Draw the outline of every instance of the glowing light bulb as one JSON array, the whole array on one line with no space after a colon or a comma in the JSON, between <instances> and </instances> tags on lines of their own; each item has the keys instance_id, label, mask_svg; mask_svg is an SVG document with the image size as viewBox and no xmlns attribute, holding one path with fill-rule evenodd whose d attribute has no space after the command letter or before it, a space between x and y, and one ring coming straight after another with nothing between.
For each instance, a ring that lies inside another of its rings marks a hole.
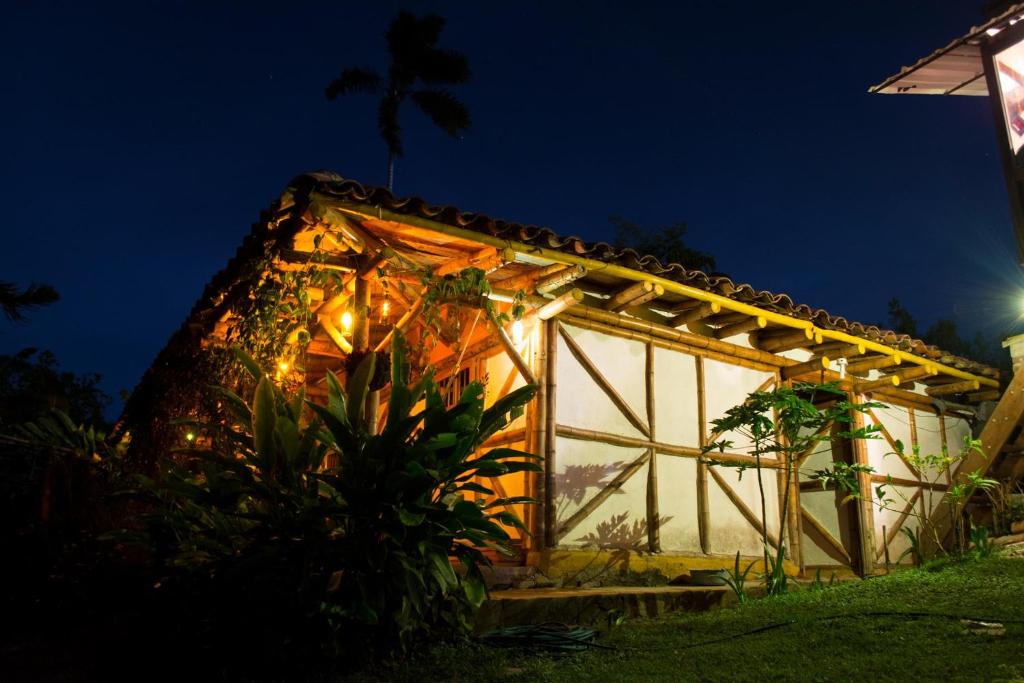
<instances>
[{"instance_id":1,"label":"glowing light bulb","mask_svg":"<svg viewBox=\"0 0 1024 683\"><path fill-rule=\"evenodd\" d=\"M390 308L389 300L385 300L382 305L381 313L384 318L388 317Z\"/></svg>"},{"instance_id":2,"label":"glowing light bulb","mask_svg":"<svg viewBox=\"0 0 1024 683\"><path fill-rule=\"evenodd\" d=\"M346 310L341 316L340 321L342 327L345 331L349 331L351 329L353 322L353 317L350 311Z\"/></svg>"},{"instance_id":3,"label":"glowing light bulb","mask_svg":"<svg viewBox=\"0 0 1024 683\"><path fill-rule=\"evenodd\" d=\"M512 324L512 335L514 343L518 345L522 343L524 336L524 326L522 320L514 320Z\"/></svg>"},{"instance_id":4,"label":"glowing light bulb","mask_svg":"<svg viewBox=\"0 0 1024 683\"><path fill-rule=\"evenodd\" d=\"M286 361L280 361L278 364L278 368L279 368L281 372L287 372L289 368L290 367L288 362Z\"/></svg>"},{"instance_id":5,"label":"glowing light bulb","mask_svg":"<svg viewBox=\"0 0 1024 683\"><path fill-rule=\"evenodd\" d=\"M188 432L185 437L188 442L193 442L196 438L194 433L192 432Z\"/></svg>"}]
</instances>

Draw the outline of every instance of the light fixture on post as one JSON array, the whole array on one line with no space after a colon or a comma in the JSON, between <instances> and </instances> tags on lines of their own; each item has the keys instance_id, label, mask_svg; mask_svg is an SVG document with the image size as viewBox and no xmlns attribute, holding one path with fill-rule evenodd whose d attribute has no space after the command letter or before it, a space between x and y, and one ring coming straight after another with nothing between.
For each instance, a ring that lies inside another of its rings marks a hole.
<instances>
[{"instance_id":1,"label":"light fixture on post","mask_svg":"<svg viewBox=\"0 0 1024 683\"><path fill-rule=\"evenodd\" d=\"M344 332L348 332L351 330L353 323L353 316L351 310L345 310L340 318L340 324Z\"/></svg>"}]
</instances>

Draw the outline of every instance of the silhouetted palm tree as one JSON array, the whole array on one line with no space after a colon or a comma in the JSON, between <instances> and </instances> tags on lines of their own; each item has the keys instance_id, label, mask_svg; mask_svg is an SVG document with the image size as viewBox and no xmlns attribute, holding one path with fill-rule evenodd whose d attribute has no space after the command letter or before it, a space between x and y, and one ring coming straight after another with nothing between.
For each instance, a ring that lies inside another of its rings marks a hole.
<instances>
[{"instance_id":1,"label":"silhouetted palm tree","mask_svg":"<svg viewBox=\"0 0 1024 683\"><path fill-rule=\"evenodd\" d=\"M325 94L330 101L347 94L381 94L378 110L378 129L388 149L387 188L393 190L395 159L403 154L398 110L407 96L440 128L453 137L470 128L469 109L448 90L440 86L465 83L471 77L467 58L457 51L438 48L436 44L444 25L444 19L434 13L420 18L406 11L400 11L385 34L391 59L385 85L377 71L367 68L347 68L326 87Z\"/></svg>"},{"instance_id":2,"label":"silhouetted palm tree","mask_svg":"<svg viewBox=\"0 0 1024 683\"><path fill-rule=\"evenodd\" d=\"M51 304L57 301L59 296L55 289L49 285L33 283L20 292L14 283L0 280L0 308L10 322L20 322L25 320L25 311L31 309Z\"/></svg>"}]
</instances>

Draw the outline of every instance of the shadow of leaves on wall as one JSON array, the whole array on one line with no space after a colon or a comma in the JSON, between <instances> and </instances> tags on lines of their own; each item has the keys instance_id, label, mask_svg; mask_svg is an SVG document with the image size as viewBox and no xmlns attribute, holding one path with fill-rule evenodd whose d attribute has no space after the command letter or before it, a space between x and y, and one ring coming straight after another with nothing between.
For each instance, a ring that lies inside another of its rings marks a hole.
<instances>
[{"instance_id":1,"label":"shadow of leaves on wall","mask_svg":"<svg viewBox=\"0 0 1024 683\"><path fill-rule=\"evenodd\" d=\"M635 519L629 522L630 512L623 512L597 524L596 529L575 541L602 550L624 550L642 553L647 549L647 521L643 519ZM659 518L659 526L663 526L671 520L672 516L663 516Z\"/></svg>"},{"instance_id":2,"label":"shadow of leaves on wall","mask_svg":"<svg viewBox=\"0 0 1024 683\"><path fill-rule=\"evenodd\" d=\"M594 488L599 491L605 488L611 481L627 465L623 460L607 464L567 465L564 471L555 475L555 492L557 497L562 499L561 503L570 503L574 505L580 505L587 496L587 488ZM614 493L622 493L620 490Z\"/></svg>"}]
</instances>

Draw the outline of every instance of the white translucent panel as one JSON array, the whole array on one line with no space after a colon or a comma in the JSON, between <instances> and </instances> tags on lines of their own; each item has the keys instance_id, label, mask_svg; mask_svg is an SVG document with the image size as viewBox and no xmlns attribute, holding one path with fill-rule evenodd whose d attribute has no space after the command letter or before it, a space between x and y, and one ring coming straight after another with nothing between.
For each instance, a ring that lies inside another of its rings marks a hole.
<instances>
[{"instance_id":1,"label":"white translucent panel","mask_svg":"<svg viewBox=\"0 0 1024 683\"><path fill-rule=\"evenodd\" d=\"M941 455L943 447L942 425L937 414L916 410L914 412L917 437L921 455ZM938 469L929 468L922 472L923 478L927 481L938 481L945 484L945 468Z\"/></svg>"},{"instance_id":2,"label":"white translucent panel","mask_svg":"<svg viewBox=\"0 0 1024 683\"><path fill-rule=\"evenodd\" d=\"M630 407L642 420L646 420L646 345L640 342L621 338L563 324L563 329L568 333L603 376L618 392ZM558 364L569 354L568 349L564 355L559 347Z\"/></svg>"},{"instance_id":3,"label":"white translucent panel","mask_svg":"<svg viewBox=\"0 0 1024 683\"><path fill-rule=\"evenodd\" d=\"M946 414L944 418L946 433L946 441L951 457L957 456L963 452L964 448L964 439L971 436L972 432L970 425L967 420ZM950 469L954 472L958 469L959 463L955 463Z\"/></svg>"},{"instance_id":4,"label":"white translucent panel","mask_svg":"<svg viewBox=\"0 0 1024 683\"><path fill-rule=\"evenodd\" d=\"M839 519L839 513L836 503L836 495L834 491L828 490L819 490L817 491L800 491L800 501L802 506L822 527L826 529L833 538L840 539L841 533Z\"/></svg>"},{"instance_id":5,"label":"white translucent panel","mask_svg":"<svg viewBox=\"0 0 1024 683\"><path fill-rule=\"evenodd\" d=\"M705 395L709 433L713 430L712 421L724 416L728 410L742 404L750 394L759 389L773 374L707 359L704 362ZM728 449L732 452L747 453L752 445L749 439L743 435L735 433L727 433L717 437L714 441L731 440L734 444Z\"/></svg>"},{"instance_id":6,"label":"white translucent panel","mask_svg":"<svg viewBox=\"0 0 1024 683\"><path fill-rule=\"evenodd\" d=\"M502 391L507 385L509 392L526 385L526 381L519 373L506 353L498 353L484 360L484 370L486 383L485 396L485 406L490 407L497 400L502 397ZM524 414L514 420L506 429L518 429L525 426L525 410ZM509 377L513 378L509 386Z\"/></svg>"},{"instance_id":7,"label":"white translucent panel","mask_svg":"<svg viewBox=\"0 0 1024 683\"><path fill-rule=\"evenodd\" d=\"M801 551L803 554L803 561L806 566L840 566L836 560L813 541L809 535L805 532L801 537L802 542L801 547Z\"/></svg>"},{"instance_id":8,"label":"white translucent panel","mask_svg":"<svg viewBox=\"0 0 1024 683\"><path fill-rule=\"evenodd\" d=\"M873 512L876 542L880 548L884 540L883 529L890 534L907 506L907 503L914 495L918 488L902 486L886 485L886 496L893 501L885 508L880 507L877 500L873 500ZM909 546L909 539L900 531L889 545L890 560L895 563L900 554ZM919 525L918 516L924 509L920 500L914 504L913 514L907 517L901 528L906 528L917 531ZM910 562L909 556L903 562Z\"/></svg>"},{"instance_id":9,"label":"white translucent panel","mask_svg":"<svg viewBox=\"0 0 1024 683\"><path fill-rule=\"evenodd\" d=\"M913 444L909 410L899 406L886 406L873 409L874 414L881 420L882 424L894 440L902 442L906 452L910 452Z\"/></svg>"},{"instance_id":10,"label":"white translucent panel","mask_svg":"<svg viewBox=\"0 0 1024 683\"><path fill-rule=\"evenodd\" d=\"M659 455L657 462L659 514L661 518L660 533L661 549L665 551L698 553L701 551L697 518L696 481L696 460L692 458Z\"/></svg>"},{"instance_id":11,"label":"white translucent panel","mask_svg":"<svg viewBox=\"0 0 1024 683\"><path fill-rule=\"evenodd\" d=\"M900 457L895 454L888 440L879 432L872 438L864 440L868 457L868 464L880 475L891 475L896 478L909 479L916 479L916 475L906 465ZM891 432L890 427L897 424L892 417L875 408L875 414L894 438L900 438ZM910 452L910 443L909 439L903 443L905 452ZM868 415L865 420L865 424L875 424L874 420Z\"/></svg>"},{"instance_id":12,"label":"white translucent panel","mask_svg":"<svg viewBox=\"0 0 1024 683\"><path fill-rule=\"evenodd\" d=\"M560 335L557 341L556 382L556 420L559 424L640 438L644 438L574 357ZM639 385L640 391L645 391L643 374L636 374L631 381L633 386ZM606 370L610 364L606 362L598 366L605 377L610 380L609 374ZM636 414L645 421L645 408ZM588 354L594 364L599 361ZM617 388L622 395L621 387Z\"/></svg>"},{"instance_id":13,"label":"white translucent panel","mask_svg":"<svg viewBox=\"0 0 1024 683\"><path fill-rule=\"evenodd\" d=\"M692 356L677 352L659 348L654 348L654 361L655 429L657 440L662 442L699 448L700 444L696 378L696 359Z\"/></svg>"},{"instance_id":14,"label":"white translucent panel","mask_svg":"<svg viewBox=\"0 0 1024 683\"><path fill-rule=\"evenodd\" d=\"M643 450L622 448L578 440L558 438L555 489L556 518L558 526L602 490L631 463L643 454ZM584 546L645 549L647 545L646 499L648 468L644 465L560 541L559 547L580 547Z\"/></svg>"},{"instance_id":15,"label":"white translucent panel","mask_svg":"<svg viewBox=\"0 0 1024 683\"><path fill-rule=\"evenodd\" d=\"M711 552L722 554L734 554L738 550L745 555L755 555L762 552L760 535L711 476L708 477ZM714 469L754 514L757 519L761 518L761 501L758 491L757 472L751 469L741 474L735 469L719 466ZM775 470L763 470L762 477L765 493L765 504L769 531L777 537L779 516Z\"/></svg>"},{"instance_id":16,"label":"white translucent panel","mask_svg":"<svg viewBox=\"0 0 1024 683\"><path fill-rule=\"evenodd\" d=\"M815 446L814 450L801 463L799 476L801 481L810 481L813 472L833 467L833 456L830 442L826 441L819 441Z\"/></svg>"}]
</instances>

